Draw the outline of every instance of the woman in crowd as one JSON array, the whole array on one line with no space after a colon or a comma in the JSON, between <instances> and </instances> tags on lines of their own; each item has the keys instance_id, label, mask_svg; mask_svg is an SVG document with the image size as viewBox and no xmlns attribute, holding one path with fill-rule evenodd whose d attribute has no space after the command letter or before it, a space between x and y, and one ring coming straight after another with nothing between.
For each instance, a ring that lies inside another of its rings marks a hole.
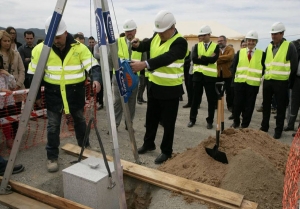
<instances>
[{"instance_id":1,"label":"woman in crowd","mask_svg":"<svg viewBox=\"0 0 300 209\"><path fill-rule=\"evenodd\" d=\"M14 76L16 83L16 87L13 89L9 89L14 91L18 90L25 89L24 83L25 75L25 70L21 57L18 52L18 51L13 50L11 47L12 39L10 34L3 30L1 30L0 33L0 55L2 56L3 60L3 69L7 71L10 74ZM24 95L18 95L14 97L15 99L14 111L9 114L13 115L17 115L21 113L21 110L22 102L24 99ZM12 127L12 134L11 138L15 139L14 138L18 128L18 121L15 121L11 123ZM11 148L12 143L6 145Z\"/></svg>"},{"instance_id":2,"label":"woman in crowd","mask_svg":"<svg viewBox=\"0 0 300 209\"><path fill-rule=\"evenodd\" d=\"M5 93L4 95L0 94L0 118L3 118L9 116L11 112L13 112L15 105L15 100L12 94L11 90L15 88L16 86L16 82L14 77L5 70L4 71L3 63L3 59L1 55L0 58L0 93ZM9 123L5 123L1 125L1 126L3 133L6 139L6 143L7 147L11 148L13 143L12 125Z\"/></svg>"},{"instance_id":3,"label":"woman in crowd","mask_svg":"<svg viewBox=\"0 0 300 209\"><path fill-rule=\"evenodd\" d=\"M16 51L17 51L20 46L22 46L22 44L18 42L17 41L17 33L14 27L10 26L6 28L6 32L10 34L11 36L12 41L11 46L11 48Z\"/></svg>"}]
</instances>

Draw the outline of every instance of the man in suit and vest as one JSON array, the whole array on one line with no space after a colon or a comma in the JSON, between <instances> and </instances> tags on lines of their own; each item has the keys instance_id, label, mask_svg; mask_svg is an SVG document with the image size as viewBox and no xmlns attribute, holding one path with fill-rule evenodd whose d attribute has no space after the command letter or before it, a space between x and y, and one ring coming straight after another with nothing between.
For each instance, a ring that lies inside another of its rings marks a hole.
<instances>
[{"instance_id":1,"label":"man in suit and vest","mask_svg":"<svg viewBox=\"0 0 300 209\"><path fill-rule=\"evenodd\" d=\"M271 33L272 41L269 45L266 50L266 57L265 64L266 68L264 77L263 88L263 117L260 130L268 133L269 126L270 112L272 97L274 93L277 103L277 109L276 126L274 136L275 140L280 138L283 130L286 109L288 102L288 89L293 87L294 81L296 75L298 62L297 61L297 54L295 46L284 38L285 27L282 22L277 22L272 25L270 33Z\"/></svg>"},{"instance_id":2,"label":"man in suit and vest","mask_svg":"<svg viewBox=\"0 0 300 209\"><path fill-rule=\"evenodd\" d=\"M210 40L210 36L212 32L210 27L207 25L205 25L200 28L199 36L203 36L203 41L196 44L192 53L193 69L193 81L194 85L193 98L192 105L190 111L190 121L187 126L189 127L193 127L196 121L197 116L198 112L198 107L201 103L204 88L206 93L208 104L208 116L206 119L207 125L207 129L213 129L213 123L215 110L215 106L217 98L215 87L215 83L217 82L217 76L218 74L216 62L217 62L219 55L219 46L215 43Z\"/></svg>"},{"instance_id":3,"label":"man in suit and vest","mask_svg":"<svg viewBox=\"0 0 300 209\"><path fill-rule=\"evenodd\" d=\"M135 61L141 61L142 59L142 52L132 51L131 47L131 42L135 37L137 26L134 20L130 19L124 21L123 28L124 32L125 30L125 36L117 39L118 55L118 56L121 60L123 59ZM116 124L117 128L120 124L122 119L123 111L121 100L122 99L120 95L118 86L117 81L115 76L113 76L112 82L113 86L114 96L114 107ZM135 115L136 101L137 96L138 88L135 88L132 92L131 96L129 97L128 104L130 113L130 117L133 122L133 120ZM110 66L113 66L112 59L110 53L109 58ZM127 125L125 125L125 129L127 130Z\"/></svg>"},{"instance_id":4,"label":"man in suit and vest","mask_svg":"<svg viewBox=\"0 0 300 209\"><path fill-rule=\"evenodd\" d=\"M234 59L232 66L233 73L234 79L234 106L233 110L234 122L230 127L236 128L240 127L247 128L250 124L255 105L256 98L258 93L261 82L262 75L264 74L265 64L265 53L261 50L255 48L258 41L258 35L256 31L250 30L246 35L247 47L242 49L238 51ZM242 123L240 123L240 117L242 113Z\"/></svg>"},{"instance_id":5,"label":"man in suit and vest","mask_svg":"<svg viewBox=\"0 0 300 209\"><path fill-rule=\"evenodd\" d=\"M136 39L132 40L138 42L133 44L133 49L141 52L150 51L150 58L146 61L130 63L134 72L138 72L146 68L148 69L149 73L148 101L146 117L146 131L143 144L138 150L139 155L156 149L155 143L154 143L159 122L161 121L164 125L164 134L160 148L162 153L155 159L155 164L161 164L169 158L171 157L173 150L173 143L176 119L177 117L179 102L179 98L182 93L182 89L183 67L184 59L188 54L188 48L187 41L180 35L175 27L176 21L173 14L165 10L161 10L157 15L155 19L154 30L155 33L153 37L147 40L141 42Z\"/></svg>"}]
</instances>

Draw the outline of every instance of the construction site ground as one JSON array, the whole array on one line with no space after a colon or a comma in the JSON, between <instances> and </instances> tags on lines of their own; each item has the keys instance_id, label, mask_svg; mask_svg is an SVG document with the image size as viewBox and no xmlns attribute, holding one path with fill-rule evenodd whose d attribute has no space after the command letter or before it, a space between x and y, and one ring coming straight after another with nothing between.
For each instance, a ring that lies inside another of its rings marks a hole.
<instances>
[{"instance_id":1,"label":"construction site ground","mask_svg":"<svg viewBox=\"0 0 300 209\"><path fill-rule=\"evenodd\" d=\"M22 163L26 167L25 171L19 174L13 175L11 179L21 182L28 185L45 191L63 197L63 187L62 170L67 167L71 166L70 162L76 160L77 158L68 154L61 150L60 152L59 161L60 170L55 173L48 173L46 167L47 157L46 159L45 143L41 143L36 146L29 149L20 151L17 159L17 163ZM207 105L206 95L204 95L195 126L191 128L186 127L189 120L189 108L185 109L181 107L187 103L187 95L183 94L183 99L180 103L175 132L173 151L174 154L182 153L188 150L198 146L200 142L216 134L216 123L211 130L206 129ZM175 208L182 209L205 209L210 207L202 202L194 201L187 201L185 197L173 193L167 190L149 184L147 196L150 204L146 208L154 209L158 208L163 209ZM98 128L105 148L106 154L112 156L113 143L108 134L107 114L105 108L97 112ZM123 160L134 162L134 157L131 149L128 132L125 129L124 119L118 129L118 136L120 156ZM137 147L140 147L143 143L145 128L144 128L147 104L137 105L135 117L133 125L135 132ZM159 147L161 142L163 131L163 127L159 125L156 140L157 150L139 156L144 166L151 168L157 169L159 165L154 164L154 160L160 153ZM139 193L139 190L133 190L140 182L132 178L124 177L125 187L126 190ZM262 117L262 113L255 111L249 128L259 130ZM294 132L283 132L282 136L278 141L289 146L294 138L290 135ZM71 143L76 144L76 139L66 131L61 141L61 146L67 143ZM100 147L95 136L95 131L91 129L91 135L90 139L92 147ZM271 114L270 127L268 134L273 137L275 125L274 114ZM225 129L230 127L232 120L228 120L230 113L225 107ZM256 103L256 107L260 107L262 100L262 95L260 90ZM203 160L196 155L191 157L195 162ZM2 206L0 208L6 208L8 207ZM145 93L143 98L146 99ZM46 138L43 140L46 142Z\"/></svg>"}]
</instances>

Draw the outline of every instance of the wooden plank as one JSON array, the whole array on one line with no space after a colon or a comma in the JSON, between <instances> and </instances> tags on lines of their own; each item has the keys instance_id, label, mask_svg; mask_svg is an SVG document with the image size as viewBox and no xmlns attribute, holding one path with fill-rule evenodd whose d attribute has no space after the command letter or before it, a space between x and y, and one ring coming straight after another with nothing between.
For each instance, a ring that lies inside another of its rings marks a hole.
<instances>
[{"instance_id":1,"label":"wooden plank","mask_svg":"<svg viewBox=\"0 0 300 209\"><path fill-rule=\"evenodd\" d=\"M187 179L163 172L153 169L138 165L127 161L121 160L122 165L124 174L155 185L173 191L179 192L186 195L194 197L198 199L231 209L243 208L244 209L253 209L257 208L257 203L253 203L249 201L244 201L244 195L239 194L222 189L214 187L198 182L192 181ZM71 154L75 155L79 154L81 148L76 145L71 144L67 144L62 147L62 149ZM89 150L85 150L82 157L89 157L93 156L102 158L102 154L100 153ZM112 161L113 160L111 156L107 156L108 160Z\"/></svg>"},{"instance_id":2,"label":"wooden plank","mask_svg":"<svg viewBox=\"0 0 300 209\"><path fill-rule=\"evenodd\" d=\"M13 193L5 195L0 195L0 203L10 208L17 209L42 209L40 208L47 209L55 209L55 208L45 204L38 201L25 196L17 193L15 192L13 192Z\"/></svg>"},{"instance_id":3,"label":"wooden plank","mask_svg":"<svg viewBox=\"0 0 300 209\"><path fill-rule=\"evenodd\" d=\"M66 209L64 208L73 209L91 209L91 208L78 203L72 201L41 190L29 186L22 183L11 180L10 179L9 184L12 188L13 189L11 190L44 203L56 208L61 209ZM1 182L2 181L2 177L0 177Z\"/></svg>"},{"instance_id":4,"label":"wooden plank","mask_svg":"<svg viewBox=\"0 0 300 209\"><path fill-rule=\"evenodd\" d=\"M253 202L243 199L242 203L240 207L239 206L235 206L230 204L218 201L215 200L207 197L199 197L199 196L186 191L178 190L172 187L163 186L164 189L167 189L177 193L178 194L179 194L191 197L205 202L210 203L215 205L220 206L223 208L230 209L257 209L258 205L257 203Z\"/></svg>"}]
</instances>

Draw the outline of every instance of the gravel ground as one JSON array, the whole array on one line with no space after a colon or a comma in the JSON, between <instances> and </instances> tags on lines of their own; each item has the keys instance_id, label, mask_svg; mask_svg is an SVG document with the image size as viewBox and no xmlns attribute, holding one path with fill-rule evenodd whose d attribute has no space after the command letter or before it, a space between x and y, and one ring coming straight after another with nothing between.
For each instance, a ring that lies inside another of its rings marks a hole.
<instances>
[{"instance_id":1,"label":"gravel ground","mask_svg":"<svg viewBox=\"0 0 300 209\"><path fill-rule=\"evenodd\" d=\"M55 173L48 173L46 169L46 159L45 142L38 145L27 150L21 151L18 153L17 163L22 163L26 168L24 172L12 176L12 179L42 190L52 193L56 195L63 196L62 179L62 174L61 170L69 166L71 161L77 160L76 158L67 154L61 150L59 161L60 171ZM189 148L196 146L204 139L211 135L215 135L215 123L212 130L206 130L207 102L205 94L203 99L196 123L192 129L186 126L189 121L189 109L184 109L181 107L187 103L186 93L183 100L180 104L176 125L173 153L180 153ZM151 195L152 199L149 208L153 209L181 208L192 209L196 208L205 209L208 207L197 202L190 204L185 202L182 196L175 196L169 191L152 186ZM108 127L105 108L97 112L98 123L98 127L105 149L107 155L112 155L113 144L109 135L107 135ZM124 121L122 122L118 130L118 136L120 155L121 158L128 161L134 162L134 158L130 146L128 133L125 129ZM146 111L146 104L141 105L137 104L136 109L136 115L134 121L135 136L138 148L142 145L145 131L144 127ZM155 159L160 153L160 149L154 151L140 156L143 165L154 169L159 167L153 163ZM255 111L249 128L259 129L262 117L261 113ZM279 141L284 143L291 144L292 140L291 132L283 132L282 137ZM163 127L159 126L156 139L156 144L159 148L163 132ZM94 130L91 130L91 145L94 147L99 147ZM61 140L61 146L67 143L76 143L75 137L69 137ZM230 126L233 123L227 119L231 113L225 108L225 128ZM269 134L274 135L275 121L272 113L271 118ZM262 100L260 91L256 103L257 108L260 105ZM1 208L7 208L3 206Z\"/></svg>"}]
</instances>

